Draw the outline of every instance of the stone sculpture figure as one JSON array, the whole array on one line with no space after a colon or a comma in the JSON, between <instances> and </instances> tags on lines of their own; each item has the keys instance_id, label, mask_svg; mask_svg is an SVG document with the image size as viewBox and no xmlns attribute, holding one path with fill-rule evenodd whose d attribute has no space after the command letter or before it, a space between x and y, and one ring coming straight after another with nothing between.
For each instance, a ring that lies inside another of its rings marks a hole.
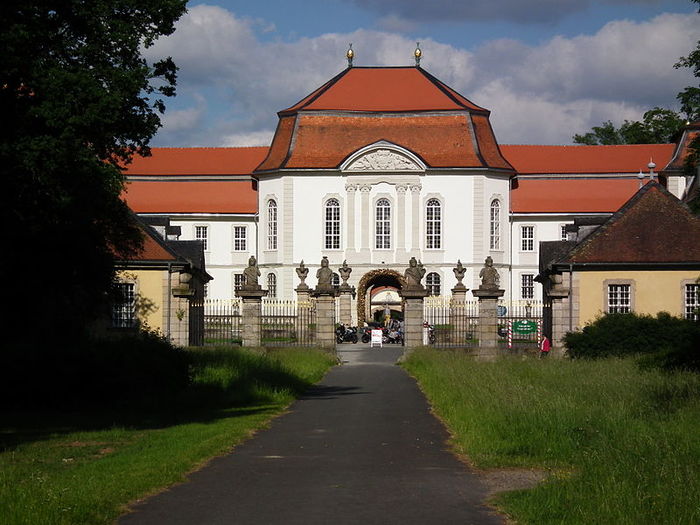
<instances>
[{"instance_id":1,"label":"stone sculpture figure","mask_svg":"<svg viewBox=\"0 0 700 525\"><path fill-rule=\"evenodd\" d=\"M499 288L500 278L497 270L493 266L493 262L492 257L488 256L485 261L484 267L481 270L479 276L482 281L479 289L495 290Z\"/></svg>"},{"instance_id":2,"label":"stone sculpture figure","mask_svg":"<svg viewBox=\"0 0 700 525\"><path fill-rule=\"evenodd\" d=\"M258 278L261 274L259 270L257 265L256 258L251 255L248 262L248 267L244 270L245 286L250 287L258 287Z\"/></svg>"},{"instance_id":3,"label":"stone sculpture figure","mask_svg":"<svg viewBox=\"0 0 700 525\"><path fill-rule=\"evenodd\" d=\"M339 274L342 280L343 281L341 286L345 287L348 286L347 283L348 280L352 271L352 268L347 265L347 261L345 260L344 260L342 265L339 269Z\"/></svg>"},{"instance_id":4,"label":"stone sculpture figure","mask_svg":"<svg viewBox=\"0 0 700 525\"><path fill-rule=\"evenodd\" d=\"M308 288L308 284L304 283L309 271L309 269L305 267L303 259L297 269L296 267L296 272L301 282L300 283L299 288L304 289Z\"/></svg>"},{"instance_id":5,"label":"stone sculpture figure","mask_svg":"<svg viewBox=\"0 0 700 525\"><path fill-rule=\"evenodd\" d=\"M458 261L457 265L453 270L455 276L458 282L457 287L463 286L462 281L464 277L466 272L466 268L464 268L461 262L462 261L458 259Z\"/></svg>"},{"instance_id":6,"label":"stone sculpture figure","mask_svg":"<svg viewBox=\"0 0 700 525\"><path fill-rule=\"evenodd\" d=\"M331 288L331 283L333 272L329 267L329 263L328 258L324 256L321 261L321 266L317 272L316 276L318 281L317 288Z\"/></svg>"},{"instance_id":7,"label":"stone sculpture figure","mask_svg":"<svg viewBox=\"0 0 700 525\"><path fill-rule=\"evenodd\" d=\"M405 270L404 277L406 282L406 286L410 288L422 287L421 280L425 274L425 270L422 264L413 257L409 261L409 267Z\"/></svg>"}]
</instances>

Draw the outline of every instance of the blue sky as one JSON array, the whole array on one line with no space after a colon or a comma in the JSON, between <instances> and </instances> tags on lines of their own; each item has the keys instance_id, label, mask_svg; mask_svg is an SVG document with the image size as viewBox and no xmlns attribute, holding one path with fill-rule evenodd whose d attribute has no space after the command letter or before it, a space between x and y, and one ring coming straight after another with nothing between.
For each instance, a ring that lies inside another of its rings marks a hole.
<instances>
[{"instance_id":1,"label":"blue sky","mask_svg":"<svg viewBox=\"0 0 700 525\"><path fill-rule=\"evenodd\" d=\"M677 58L688 53L700 38L700 18L695 4L685 0L465 0L461 1L431 0L266 0L262 2L223 1L191 2L174 35L163 39L146 52L150 58L171 54L180 68L177 98L168 100L164 126L153 141L153 146L203 146L268 145L277 121L276 112L296 102L346 66L344 54L350 41L356 53L356 65L411 65L416 40L424 50L422 66L476 103L492 110L491 121L500 143L570 143L572 134L586 131L606 120L639 119L645 110L657 105L677 109L675 94L694 80L688 71L672 68Z\"/></svg>"}]
</instances>

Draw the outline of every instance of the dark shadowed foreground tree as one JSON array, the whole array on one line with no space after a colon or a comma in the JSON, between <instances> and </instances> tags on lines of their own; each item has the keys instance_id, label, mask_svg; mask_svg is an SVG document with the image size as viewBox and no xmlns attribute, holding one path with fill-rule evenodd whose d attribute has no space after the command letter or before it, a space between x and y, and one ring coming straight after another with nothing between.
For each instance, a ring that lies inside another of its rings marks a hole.
<instances>
[{"instance_id":1,"label":"dark shadowed foreground tree","mask_svg":"<svg viewBox=\"0 0 700 525\"><path fill-rule=\"evenodd\" d=\"M118 166L127 162L138 149L147 154L149 141L160 126L159 114L165 108L161 97L174 95L176 67L169 58L149 65L140 53L159 37L174 32L174 22L185 12L185 0L5 0L0 7L0 87L0 174L2 178L1 218L4 227L1 263L4 294L3 341L40 338L56 340L78 333L105 308L113 277L113 251L128 253L140 246L140 235L120 197L124 180Z\"/></svg>"}]
</instances>

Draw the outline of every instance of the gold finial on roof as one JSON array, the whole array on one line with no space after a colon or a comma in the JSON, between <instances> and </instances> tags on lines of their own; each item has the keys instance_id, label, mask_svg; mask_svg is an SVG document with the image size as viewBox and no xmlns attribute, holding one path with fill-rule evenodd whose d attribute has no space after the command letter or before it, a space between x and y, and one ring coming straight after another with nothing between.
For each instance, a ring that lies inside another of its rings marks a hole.
<instances>
[{"instance_id":1,"label":"gold finial on roof","mask_svg":"<svg viewBox=\"0 0 700 525\"><path fill-rule=\"evenodd\" d=\"M346 57L348 61L348 67L352 67L353 65L354 52L352 48L352 43L350 43L348 49L346 53Z\"/></svg>"},{"instance_id":2,"label":"gold finial on roof","mask_svg":"<svg viewBox=\"0 0 700 525\"><path fill-rule=\"evenodd\" d=\"M416 64L416 68L420 66L420 61L422 56L422 52L420 48L420 44L418 41L416 44L416 48L414 51L414 56Z\"/></svg>"}]
</instances>

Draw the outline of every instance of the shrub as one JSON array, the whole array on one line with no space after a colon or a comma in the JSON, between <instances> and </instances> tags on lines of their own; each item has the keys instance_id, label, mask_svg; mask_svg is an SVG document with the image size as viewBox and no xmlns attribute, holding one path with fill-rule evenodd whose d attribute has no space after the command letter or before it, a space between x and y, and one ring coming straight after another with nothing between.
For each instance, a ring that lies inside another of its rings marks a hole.
<instances>
[{"instance_id":1,"label":"shrub","mask_svg":"<svg viewBox=\"0 0 700 525\"><path fill-rule=\"evenodd\" d=\"M699 369L700 323L675 317L662 311L656 316L636 314L608 314L601 316L578 332L568 332L564 338L568 356L575 358L598 358L611 356L620 357L628 355L642 354L648 356L644 361L647 365L660 366L667 368L684 368Z\"/></svg>"}]
</instances>

